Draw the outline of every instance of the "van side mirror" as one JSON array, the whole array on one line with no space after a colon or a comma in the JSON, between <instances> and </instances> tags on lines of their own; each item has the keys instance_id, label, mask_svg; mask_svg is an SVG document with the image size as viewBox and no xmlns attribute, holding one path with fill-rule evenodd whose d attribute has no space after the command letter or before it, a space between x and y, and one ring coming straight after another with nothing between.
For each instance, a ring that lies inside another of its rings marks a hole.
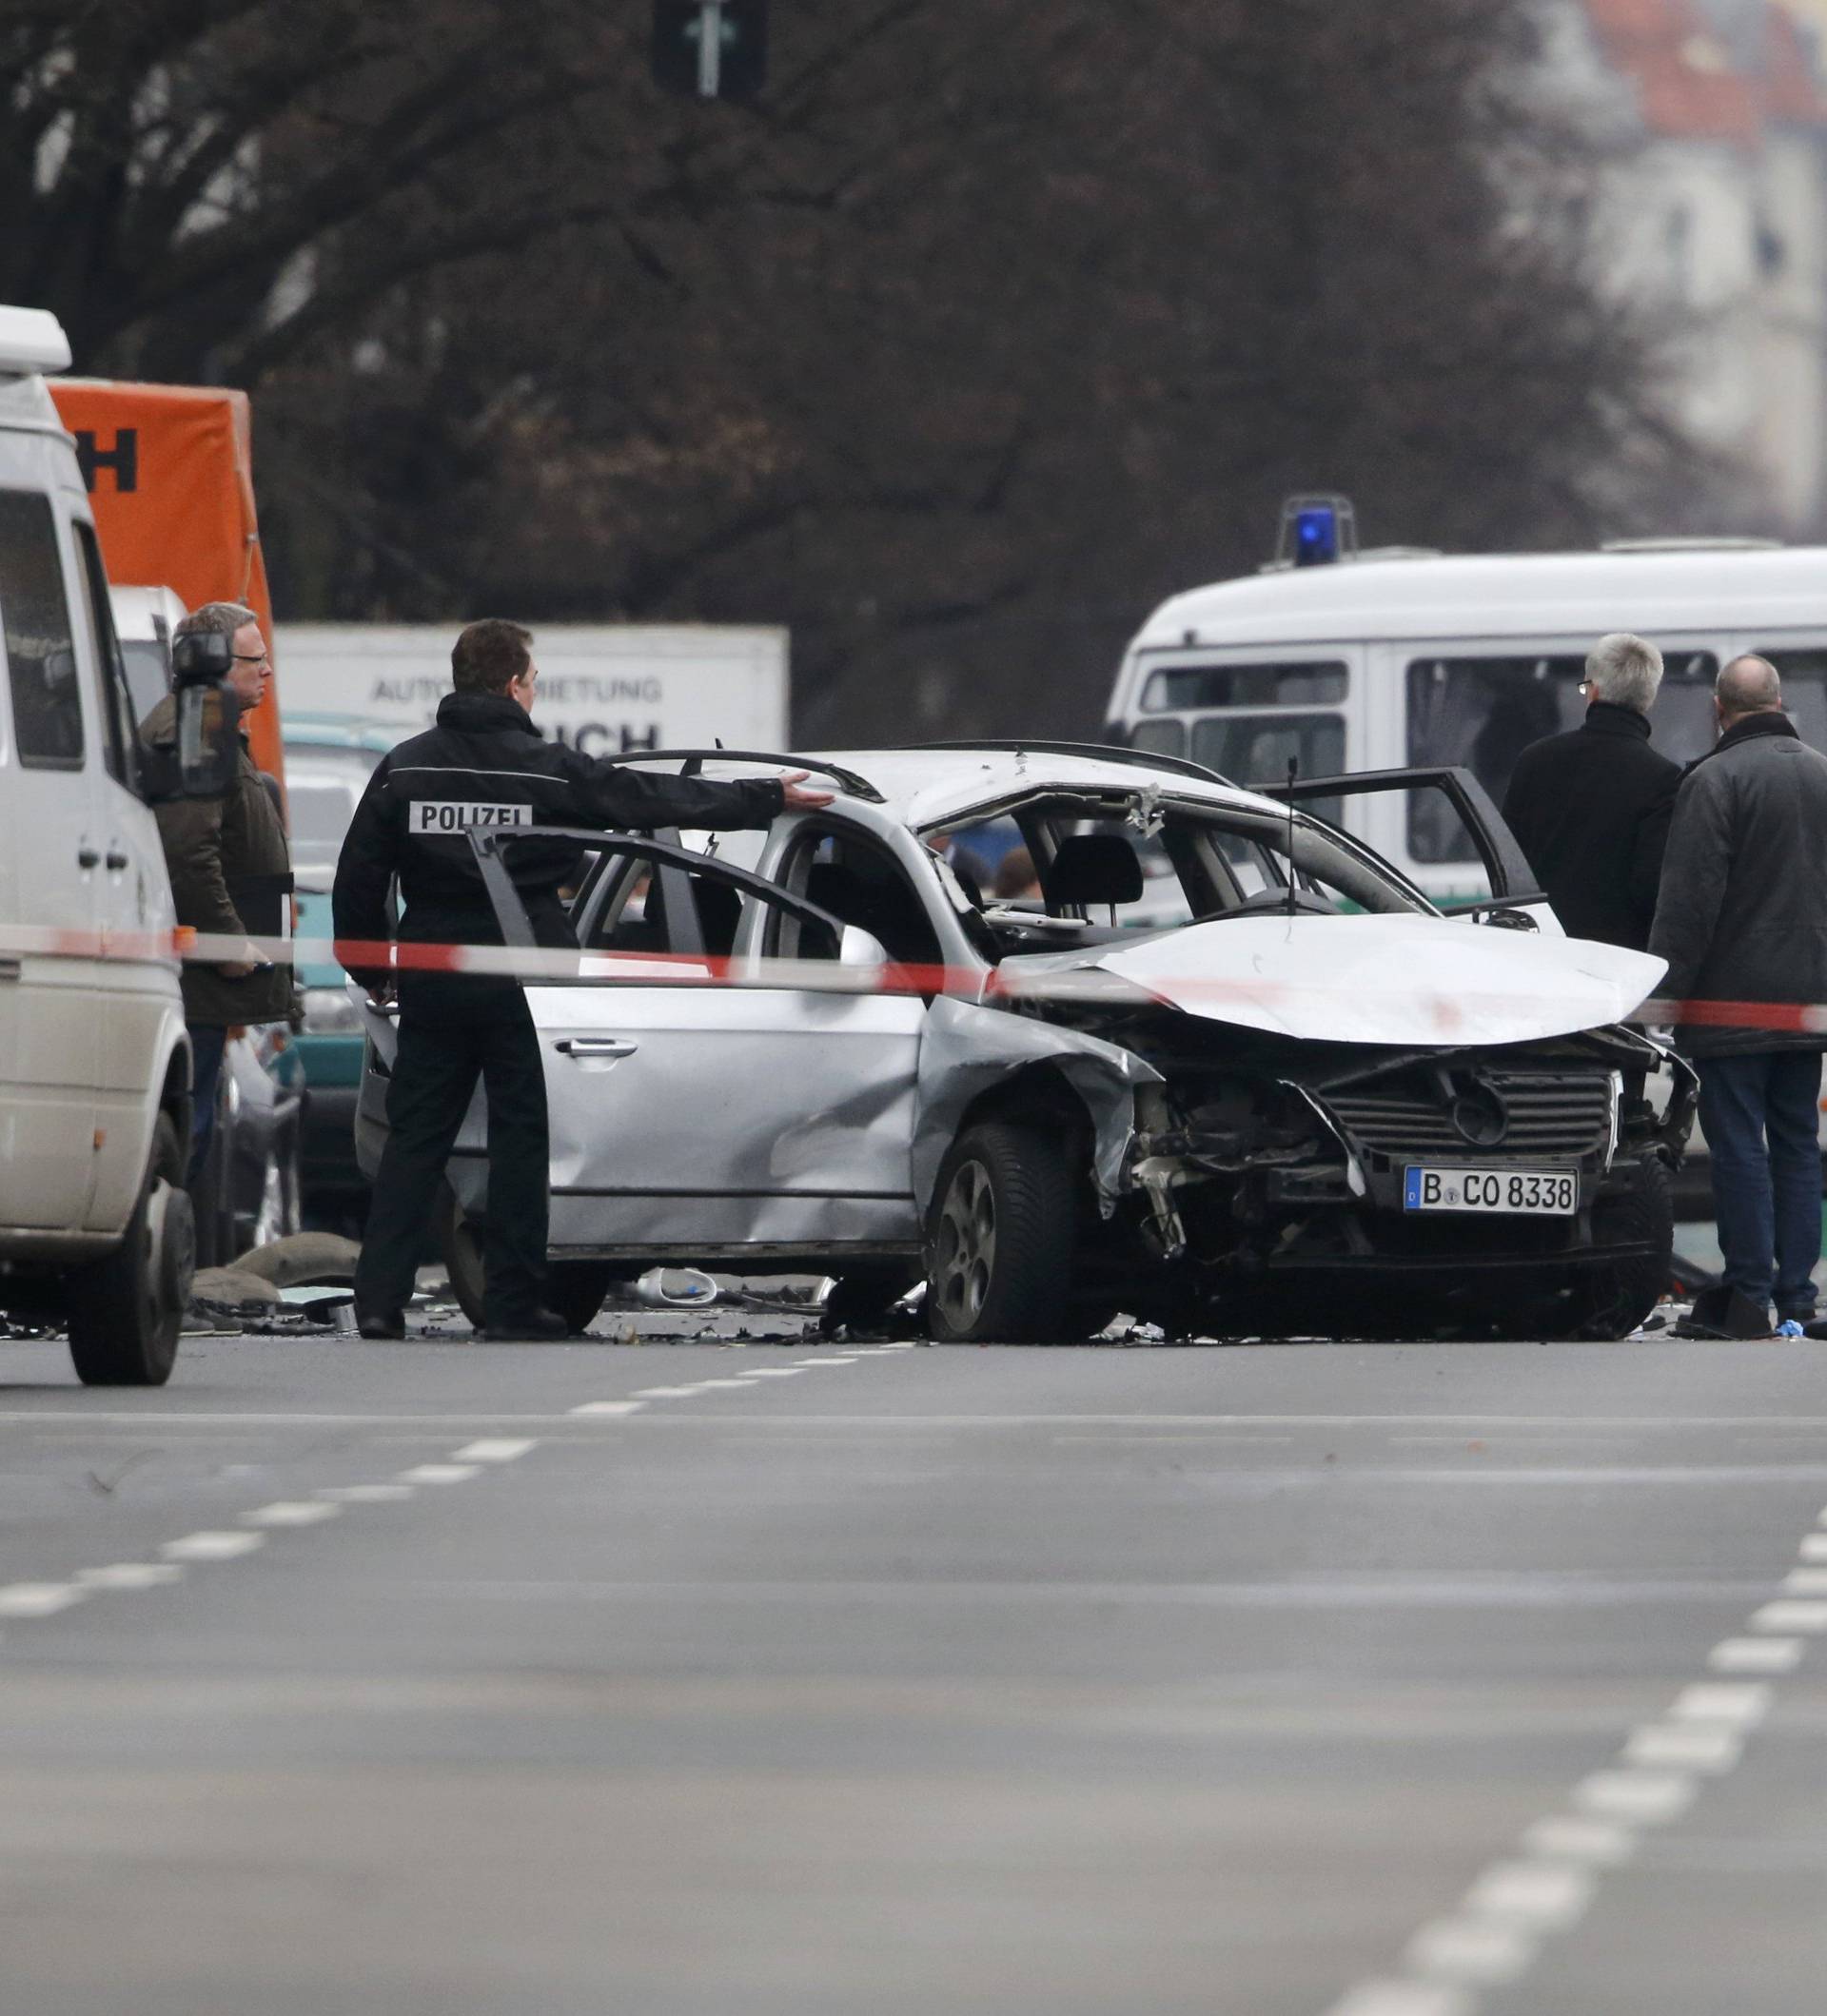
<instances>
[{"instance_id":1,"label":"van side mirror","mask_svg":"<svg viewBox=\"0 0 1827 2016\"><path fill-rule=\"evenodd\" d=\"M227 681L234 660L231 636L197 633L175 640L171 653L176 715L175 742L148 748L145 766L147 800L154 803L223 797L232 789L239 763L239 706Z\"/></svg>"}]
</instances>

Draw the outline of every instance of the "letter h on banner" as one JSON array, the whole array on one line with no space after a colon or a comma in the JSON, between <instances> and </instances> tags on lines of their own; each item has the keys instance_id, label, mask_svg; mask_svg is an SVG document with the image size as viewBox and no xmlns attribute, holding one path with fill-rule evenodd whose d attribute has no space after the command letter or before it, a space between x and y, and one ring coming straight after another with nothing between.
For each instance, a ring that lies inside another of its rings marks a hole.
<instances>
[{"instance_id":1,"label":"letter h on banner","mask_svg":"<svg viewBox=\"0 0 1827 2016\"><path fill-rule=\"evenodd\" d=\"M129 494L137 490L137 428L122 427L115 432L113 448L106 450L99 448L97 435L91 430L76 430L75 436L79 463L86 490L91 494L96 490L99 472L105 468L113 471L117 494Z\"/></svg>"}]
</instances>

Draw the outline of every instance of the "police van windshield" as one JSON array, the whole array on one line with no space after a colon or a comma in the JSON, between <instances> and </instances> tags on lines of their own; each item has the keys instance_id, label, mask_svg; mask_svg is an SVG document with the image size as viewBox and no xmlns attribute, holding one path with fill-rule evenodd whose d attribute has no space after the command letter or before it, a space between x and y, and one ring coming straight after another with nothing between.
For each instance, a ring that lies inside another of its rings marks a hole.
<instances>
[{"instance_id":1,"label":"police van windshield","mask_svg":"<svg viewBox=\"0 0 1827 2016\"><path fill-rule=\"evenodd\" d=\"M1254 786L1286 782L1290 759L1305 777L1339 774L1347 766L1344 713L1328 711L1346 702L1349 670L1341 660L1316 659L1228 664L1191 664L1160 668L1149 675L1140 697L1141 719L1130 736L1136 748L1189 758L1238 783ZM1336 822L1341 809L1335 800L1311 805L1318 816Z\"/></svg>"},{"instance_id":2,"label":"police van windshield","mask_svg":"<svg viewBox=\"0 0 1827 2016\"><path fill-rule=\"evenodd\" d=\"M1584 654L1461 654L1415 658L1406 665L1407 762L1413 766L1467 766L1501 807L1521 751L1539 739L1578 726L1585 715ZM1666 675L1650 719L1657 747L1683 764L1706 751L1715 736L1711 689L1719 665L1715 653L1663 644ZM1410 858L1421 864L1473 862L1479 857L1471 838L1450 806L1438 792L1408 793L1407 842Z\"/></svg>"}]
</instances>

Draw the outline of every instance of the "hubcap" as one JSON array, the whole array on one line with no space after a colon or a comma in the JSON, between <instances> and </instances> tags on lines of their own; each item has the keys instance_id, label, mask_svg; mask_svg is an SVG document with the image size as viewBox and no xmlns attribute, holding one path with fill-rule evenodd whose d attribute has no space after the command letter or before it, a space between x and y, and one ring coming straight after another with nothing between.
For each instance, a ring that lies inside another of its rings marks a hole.
<instances>
[{"instance_id":1,"label":"hubcap","mask_svg":"<svg viewBox=\"0 0 1827 2016\"><path fill-rule=\"evenodd\" d=\"M994 1194L988 1170L980 1162L973 1160L963 1163L955 1172L940 1209L933 1286L949 1325L957 1330L967 1329L980 1315L989 1295L995 1259L996 1228Z\"/></svg>"}]
</instances>

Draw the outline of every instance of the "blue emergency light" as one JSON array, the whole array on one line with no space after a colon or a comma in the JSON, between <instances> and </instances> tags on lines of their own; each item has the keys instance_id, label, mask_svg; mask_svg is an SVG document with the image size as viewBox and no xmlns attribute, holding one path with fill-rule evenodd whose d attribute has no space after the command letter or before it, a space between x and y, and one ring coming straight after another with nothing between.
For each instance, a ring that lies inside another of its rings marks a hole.
<instances>
[{"instance_id":1,"label":"blue emergency light","mask_svg":"<svg viewBox=\"0 0 1827 2016\"><path fill-rule=\"evenodd\" d=\"M1355 510L1349 499L1339 495L1312 495L1290 498L1284 503L1277 558L1280 563L1297 568L1331 564L1356 554Z\"/></svg>"}]
</instances>

